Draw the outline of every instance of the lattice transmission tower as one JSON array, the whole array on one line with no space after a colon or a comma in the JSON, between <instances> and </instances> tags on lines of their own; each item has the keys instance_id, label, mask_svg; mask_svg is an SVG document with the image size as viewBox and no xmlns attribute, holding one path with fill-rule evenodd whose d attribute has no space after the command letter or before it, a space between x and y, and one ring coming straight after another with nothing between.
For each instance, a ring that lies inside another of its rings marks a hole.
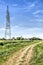
<instances>
[{"instance_id":1,"label":"lattice transmission tower","mask_svg":"<svg viewBox=\"0 0 43 65\"><path fill-rule=\"evenodd\" d=\"M6 17L6 24L5 35L5 39L11 39L11 31L10 22L10 18L9 7L7 5Z\"/></svg>"}]
</instances>

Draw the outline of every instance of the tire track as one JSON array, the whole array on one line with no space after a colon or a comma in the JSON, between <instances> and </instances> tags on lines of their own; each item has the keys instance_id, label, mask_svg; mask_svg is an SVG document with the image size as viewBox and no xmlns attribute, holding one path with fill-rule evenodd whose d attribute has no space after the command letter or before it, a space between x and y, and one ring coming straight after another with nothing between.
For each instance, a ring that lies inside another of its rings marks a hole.
<instances>
[{"instance_id":1,"label":"tire track","mask_svg":"<svg viewBox=\"0 0 43 65\"><path fill-rule=\"evenodd\" d=\"M4 65L29 65L29 63L33 56L33 48L39 44L43 42L38 42L40 43L36 43L29 46L27 46L16 53L3 64Z\"/></svg>"}]
</instances>

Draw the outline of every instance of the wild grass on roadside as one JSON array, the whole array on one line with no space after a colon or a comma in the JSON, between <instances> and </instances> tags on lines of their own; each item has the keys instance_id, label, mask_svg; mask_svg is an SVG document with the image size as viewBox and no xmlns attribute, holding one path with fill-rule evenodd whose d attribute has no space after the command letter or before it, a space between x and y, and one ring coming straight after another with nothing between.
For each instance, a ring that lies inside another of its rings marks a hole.
<instances>
[{"instance_id":1,"label":"wild grass on roadside","mask_svg":"<svg viewBox=\"0 0 43 65\"><path fill-rule=\"evenodd\" d=\"M7 40L9 41L4 40L0 42L0 65L2 65L12 54L16 52L22 48L31 44L39 42L39 39L38 41L34 40L35 41L23 40L15 40L11 41Z\"/></svg>"},{"instance_id":2,"label":"wild grass on roadside","mask_svg":"<svg viewBox=\"0 0 43 65\"><path fill-rule=\"evenodd\" d=\"M30 63L30 65L43 65L43 43L39 45L34 48L34 56Z\"/></svg>"}]
</instances>

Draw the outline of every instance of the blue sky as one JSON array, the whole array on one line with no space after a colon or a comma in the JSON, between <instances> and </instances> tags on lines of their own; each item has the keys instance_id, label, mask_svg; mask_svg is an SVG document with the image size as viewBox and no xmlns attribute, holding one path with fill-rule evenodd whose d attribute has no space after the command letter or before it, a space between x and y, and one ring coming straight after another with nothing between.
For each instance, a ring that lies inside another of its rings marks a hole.
<instances>
[{"instance_id":1,"label":"blue sky","mask_svg":"<svg viewBox=\"0 0 43 65\"><path fill-rule=\"evenodd\" d=\"M0 38L4 37L5 33L6 19L6 14L7 4L9 7L10 14L11 28L11 36L14 37L18 37L19 36L28 37L26 38L31 37L38 37L43 38L43 0L0 0Z\"/></svg>"}]
</instances>

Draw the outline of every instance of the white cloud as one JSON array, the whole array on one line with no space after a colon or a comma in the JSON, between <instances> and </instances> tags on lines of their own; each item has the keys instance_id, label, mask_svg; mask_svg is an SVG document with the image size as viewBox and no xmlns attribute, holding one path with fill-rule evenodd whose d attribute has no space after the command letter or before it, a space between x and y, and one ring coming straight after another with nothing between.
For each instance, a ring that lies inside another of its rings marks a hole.
<instances>
[{"instance_id":1,"label":"white cloud","mask_svg":"<svg viewBox=\"0 0 43 65\"><path fill-rule=\"evenodd\" d=\"M12 37L15 37L22 36L26 38L37 37L43 38L43 29L41 28L27 28L17 25L16 25L12 27L11 30ZM4 37L5 33L5 28L0 28L0 38L3 37Z\"/></svg>"},{"instance_id":2,"label":"white cloud","mask_svg":"<svg viewBox=\"0 0 43 65\"><path fill-rule=\"evenodd\" d=\"M43 14L43 10L35 10L37 11L33 12L33 15L37 18L43 19L42 18Z\"/></svg>"},{"instance_id":3,"label":"white cloud","mask_svg":"<svg viewBox=\"0 0 43 65\"><path fill-rule=\"evenodd\" d=\"M5 33L5 28L0 28L0 38L4 37Z\"/></svg>"},{"instance_id":4,"label":"white cloud","mask_svg":"<svg viewBox=\"0 0 43 65\"><path fill-rule=\"evenodd\" d=\"M33 13L35 15L41 12L39 11L41 10L38 10Z\"/></svg>"},{"instance_id":5,"label":"white cloud","mask_svg":"<svg viewBox=\"0 0 43 65\"><path fill-rule=\"evenodd\" d=\"M35 7L35 3L30 3L32 4L28 4L22 9L25 9L25 11L29 11Z\"/></svg>"},{"instance_id":6,"label":"white cloud","mask_svg":"<svg viewBox=\"0 0 43 65\"><path fill-rule=\"evenodd\" d=\"M39 17L40 14L40 17L43 13L43 10L38 10L34 12L33 11L33 15L35 15L35 17Z\"/></svg>"},{"instance_id":7,"label":"white cloud","mask_svg":"<svg viewBox=\"0 0 43 65\"><path fill-rule=\"evenodd\" d=\"M36 4L35 3L27 2L25 2L27 3L19 7L18 4L13 4L12 6L16 8L17 9L23 9L25 11L29 11L34 8Z\"/></svg>"},{"instance_id":8,"label":"white cloud","mask_svg":"<svg viewBox=\"0 0 43 65\"><path fill-rule=\"evenodd\" d=\"M35 20L39 22L42 23L43 23L43 19L39 19L41 18Z\"/></svg>"},{"instance_id":9,"label":"white cloud","mask_svg":"<svg viewBox=\"0 0 43 65\"><path fill-rule=\"evenodd\" d=\"M29 28L21 27L16 25L16 27L15 25L12 29L12 37L16 36L14 37L22 36L27 38L30 37L28 38L33 37L38 37L43 38L43 29L41 28Z\"/></svg>"},{"instance_id":10,"label":"white cloud","mask_svg":"<svg viewBox=\"0 0 43 65\"><path fill-rule=\"evenodd\" d=\"M35 3L34 3L30 5L30 9L31 8L35 6Z\"/></svg>"},{"instance_id":11,"label":"white cloud","mask_svg":"<svg viewBox=\"0 0 43 65\"><path fill-rule=\"evenodd\" d=\"M18 4L14 4L11 6L15 7L19 5Z\"/></svg>"},{"instance_id":12,"label":"white cloud","mask_svg":"<svg viewBox=\"0 0 43 65\"><path fill-rule=\"evenodd\" d=\"M5 28L0 28L0 31L5 31Z\"/></svg>"}]
</instances>

